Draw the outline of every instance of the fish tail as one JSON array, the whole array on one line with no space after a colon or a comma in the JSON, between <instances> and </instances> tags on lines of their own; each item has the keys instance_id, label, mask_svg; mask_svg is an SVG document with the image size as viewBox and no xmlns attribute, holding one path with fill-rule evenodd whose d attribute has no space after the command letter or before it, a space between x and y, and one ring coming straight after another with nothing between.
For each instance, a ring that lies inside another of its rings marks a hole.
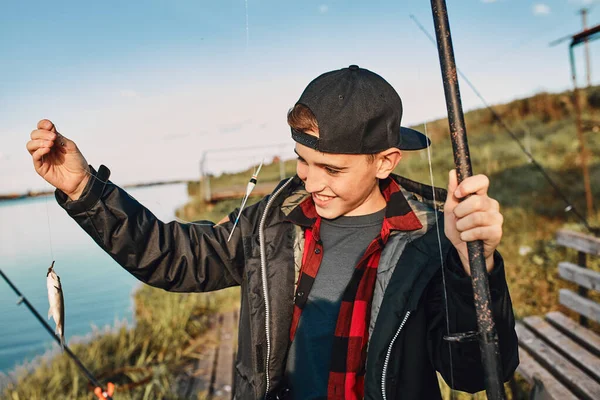
<instances>
[{"instance_id":1,"label":"fish tail","mask_svg":"<svg viewBox=\"0 0 600 400\"><path fill-rule=\"evenodd\" d=\"M64 331L62 327L58 323L55 330L55 334L60 340L60 345L62 350L64 351L65 342L64 335Z\"/></svg>"},{"instance_id":2,"label":"fish tail","mask_svg":"<svg viewBox=\"0 0 600 400\"><path fill-rule=\"evenodd\" d=\"M56 335L60 338L60 345L62 350L64 351L65 341L64 336L64 332L61 326L57 326L56 333L55 331Z\"/></svg>"}]
</instances>

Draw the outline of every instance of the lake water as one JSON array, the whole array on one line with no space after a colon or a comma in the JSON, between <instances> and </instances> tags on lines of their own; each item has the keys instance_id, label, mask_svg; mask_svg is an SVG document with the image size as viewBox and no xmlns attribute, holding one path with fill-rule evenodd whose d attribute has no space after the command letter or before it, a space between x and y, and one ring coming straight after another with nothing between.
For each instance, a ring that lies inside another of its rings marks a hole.
<instances>
[{"instance_id":1,"label":"lake water","mask_svg":"<svg viewBox=\"0 0 600 400\"><path fill-rule=\"evenodd\" d=\"M66 213L56 202L53 196L4 202L0 202L0 267L3 271L42 316L46 318L48 310L46 274L52 260L56 260L55 269L61 279L65 301L65 340L84 336L92 332L92 326L103 328L118 321L132 322L133 310L132 293L141 284L100 249L93 241ZM17 305L17 295L0 276L0 372L6 372L25 361L42 354L57 344L24 304ZM131 189L129 193L148 208L163 221L173 221L175 209L188 200L186 184L169 185ZM54 329L54 321L50 319L49 323Z\"/></svg>"}]
</instances>

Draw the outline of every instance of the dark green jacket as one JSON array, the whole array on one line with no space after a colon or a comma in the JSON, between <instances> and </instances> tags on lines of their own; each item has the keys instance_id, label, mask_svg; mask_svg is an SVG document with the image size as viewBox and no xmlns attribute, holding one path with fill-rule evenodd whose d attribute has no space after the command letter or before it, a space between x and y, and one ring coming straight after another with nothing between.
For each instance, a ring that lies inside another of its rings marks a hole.
<instances>
[{"instance_id":1,"label":"dark green jacket","mask_svg":"<svg viewBox=\"0 0 600 400\"><path fill-rule=\"evenodd\" d=\"M144 283L173 292L203 292L241 285L239 345L235 367L235 399L261 399L281 386L286 362L295 288L303 247L303 231L284 217L308 195L297 176L282 182L271 195L244 210L231 240L227 240L233 224L229 222L214 226L162 222L123 190L108 181L109 170L101 165L96 179L91 179L80 200L71 201L60 191L55 192L58 202L107 253L129 272ZM484 390L483 374L477 342L453 344L451 359L448 344L442 337L447 333L443 277L445 281L450 333L477 330L470 280L463 270L456 252L444 235L443 214L439 209L446 196L445 190L431 188L398 176L392 176L400 185L405 198L423 224L423 228L413 232L403 232L391 237L382 253L373 301L365 382L365 399L440 399L436 370L457 389L472 392ZM517 341L510 297L507 289L502 258L495 253L495 267L490 276L493 312L499 337L504 376L508 379L518 365ZM232 213L229 220L234 220L237 213Z\"/></svg>"}]
</instances>

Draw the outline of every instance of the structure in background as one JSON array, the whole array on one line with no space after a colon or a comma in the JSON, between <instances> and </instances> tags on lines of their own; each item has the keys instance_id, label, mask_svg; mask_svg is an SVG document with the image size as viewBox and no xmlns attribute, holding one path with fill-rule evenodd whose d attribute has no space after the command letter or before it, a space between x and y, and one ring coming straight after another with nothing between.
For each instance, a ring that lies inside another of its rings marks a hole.
<instances>
[{"instance_id":1,"label":"structure in background","mask_svg":"<svg viewBox=\"0 0 600 400\"><path fill-rule=\"evenodd\" d=\"M200 188L203 200L208 203L212 203L228 199L243 197L246 192L247 179L243 182L228 182L226 187L215 186L212 182L218 172L222 177L228 173L240 173L244 165L251 170L263 161L267 171L263 170L253 194L263 196L269 194L278 182L286 178L285 161L294 158L293 143L278 143L278 144L258 146L222 148L204 151L200 160ZM235 159L235 172L230 166ZM273 165L278 165L274 170Z\"/></svg>"}]
</instances>

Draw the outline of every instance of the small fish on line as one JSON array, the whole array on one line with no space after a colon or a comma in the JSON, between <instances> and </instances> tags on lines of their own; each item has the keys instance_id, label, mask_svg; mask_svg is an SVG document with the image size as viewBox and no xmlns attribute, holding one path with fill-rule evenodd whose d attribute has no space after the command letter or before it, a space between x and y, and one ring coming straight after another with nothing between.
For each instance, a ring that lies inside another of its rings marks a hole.
<instances>
[{"instance_id":1,"label":"small fish on line","mask_svg":"<svg viewBox=\"0 0 600 400\"><path fill-rule=\"evenodd\" d=\"M54 265L55 261L53 261L47 273L47 284L49 305L50 305L48 312L48 319L53 318L56 325L56 329L55 333L60 337L61 346L64 351L64 325L65 321L64 308L64 298L60 279L54 270Z\"/></svg>"}]
</instances>

